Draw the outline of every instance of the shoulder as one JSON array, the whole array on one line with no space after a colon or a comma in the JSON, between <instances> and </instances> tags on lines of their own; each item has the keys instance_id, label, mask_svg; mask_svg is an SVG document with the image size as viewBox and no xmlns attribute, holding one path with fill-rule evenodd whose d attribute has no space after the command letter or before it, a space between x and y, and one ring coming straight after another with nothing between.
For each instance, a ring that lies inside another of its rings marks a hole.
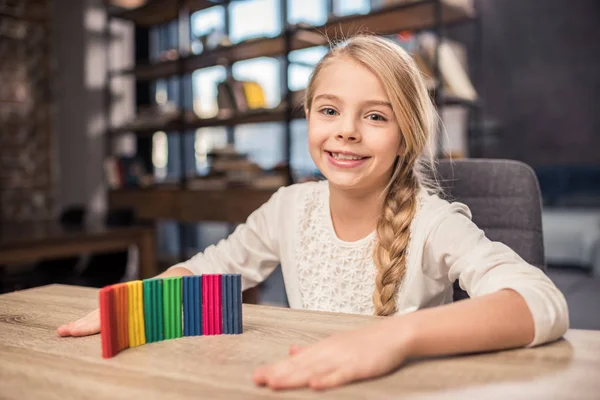
<instances>
[{"instance_id":1,"label":"shoulder","mask_svg":"<svg viewBox=\"0 0 600 400\"><path fill-rule=\"evenodd\" d=\"M429 192L422 188L418 195L418 204L417 221L418 227L422 229L431 230L443 222L455 218L471 220L472 216L471 211L467 205L459 201L447 200L441 194Z\"/></svg>"}]
</instances>

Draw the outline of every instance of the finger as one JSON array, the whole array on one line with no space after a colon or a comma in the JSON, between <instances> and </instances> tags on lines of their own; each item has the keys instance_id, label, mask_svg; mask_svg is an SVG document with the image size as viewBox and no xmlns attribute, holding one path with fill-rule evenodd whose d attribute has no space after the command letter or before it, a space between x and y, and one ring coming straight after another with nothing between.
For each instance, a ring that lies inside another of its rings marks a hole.
<instances>
[{"instance_id":1,"label":"finger","mask_svg":"<svg viewBox=\"0 0 600 400\"><path fill-rule=\"evenodd\" d=\"M343 368L338 368L320 377L315 377L311 378L308 385L311 389L318 390L323 390L332 388L337 387L350 382L356 379L353 373L349 369L341 367Z\"/></svg>"},{"instance_id":2,"label":"finger","mask_svg":"<svg viewBox=\"0 0 600 400\"><path fill-rule=\"evenodd\" d=\"M57 333L61 336L73 336L77 337L91 335L99 332L100 330L99 310L96 309L88 314L84 317L76 321L65 324L57 328Z\"/></svg>"},{"instance_id":3,"label":"finger","mask_svg":"<svg viewBox=\"0 0 600 400\"><path fill-rule=\"evenodd\" d=\"M306 352L298 356L289 358L283 362L276 364L270 369L265 372L264 384L275 390L282 389L287 389L303 387L307 387L310 378L316 376L321 376L330 372L335 368L335 364L330 360L325 360L317 355Z\"/></svg>"},{"instance_id":4,"label":"finger","mask_svg":"<svg viewBox=\"0 0 600 400\"><path fill-rule=\"evenodd\" d=\"M289 354L292 355L292 356L300 353L304 350L305 350L305 347L297 345L291 345L289 348Z\"/></svg>"},{"instance_id":5,"label":"finger","mask_svg":"<svg viewBox=\"0 0 600 400\"><path fill-rule=\"evenodd\" d=\"M95 321L85 321L74 325L70 330L71 336L78 337L86 336L96 334L100 332L99 324L95 323Z\"/></svg>"},{"instance_id":6,"label":"finger","mask_svg":"<svg viewBox=\"0 0 600 400\"><path fill-rule=\"evenodd\" d=\"M66 337L71 335L70 333L70 329L69 324L64 324L57 328L57 333L59 336Z\"/></svg>"},{"instance_id":7,"label":"finger","mask_svg":"<svg viewBox=\"0 0 600 400\"><path fill-rule=\"evenodd\" d=\"M254 372L252 378L256 385L262 386L266 385L267 381L266 376L268 369L267 367L258 367Z\"/></svg>"},{"instance_id":8,"label":"finger","mask_svg":"<svg viewBox=\"0 0 600 400\"><path fill-rule=\"evenodd\" d=\"M314 379L318 379L329 374L335 367L331 364L319 363L306 368L301 368L293 371L284 376L270 379L268 379L268 386L276 390L291 389L309 387L309 382Z\"/></svg>"},{"instance_id":9,"label":"finger","mask_svg":"<svg viewBox=\"0 0 600 400\"><path fill-rule=\"evenodd\" d=\"M90 335L98 333L100 330L100 325L99 320L96 319L94 315L89 315L84 318L77 321L70 326L70 331L71 335L77 337Z\"/></svg>"}]
</instances>

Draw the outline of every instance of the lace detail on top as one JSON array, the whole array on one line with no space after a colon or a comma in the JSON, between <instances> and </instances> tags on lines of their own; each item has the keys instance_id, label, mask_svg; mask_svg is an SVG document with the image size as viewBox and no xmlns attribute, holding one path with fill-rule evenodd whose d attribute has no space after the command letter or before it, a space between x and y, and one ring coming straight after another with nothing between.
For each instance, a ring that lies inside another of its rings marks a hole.
<instances>
[{"instance_id":1,"label":"lace detail on top","mask_svg":"<svg viewBox=\"0 0 600 400\"><path fill-rule=\"evenodd\" d=\"M365 238L352 242L341 241L335 234L329 209L329 194L326 182L320 182L308 190L300 201L297 216L298 220L296 236L297 240L296 247L297 272L303 309L360 314L374 314L374 308L372 296L375 289L375 279L378 271L373 259L373 254L376 237L375 230ZM408 245L410 251L410 239ZM409 256L407 250L407 262Z\"/></svg>"}]
</instances>

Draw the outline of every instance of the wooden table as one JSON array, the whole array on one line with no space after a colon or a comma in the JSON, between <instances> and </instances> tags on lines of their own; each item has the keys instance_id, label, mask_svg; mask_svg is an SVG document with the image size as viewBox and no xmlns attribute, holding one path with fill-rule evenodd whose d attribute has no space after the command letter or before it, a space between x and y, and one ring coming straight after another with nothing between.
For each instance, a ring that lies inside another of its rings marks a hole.
<instances>
[{"instance_id":1,"label":"wooden table","mask_svg":"<svg viewBox=\"0 0 600 400\"><path fill-rule=\"evenodd\" d=\"M158 273L156 257L154 228L146 227L88 227L81 229L68 229L51 222L49 223L30 223L4 224L0 225L0 264L13 264L32 262L48 258L74 256L86 253L124 250L133 245L138 247L139 253L139 274L142 279L154 276Z\"/></svg>"},{"instance_id":2,"label":"wooden table","mask_svg":"<svg viewBox=\"0 0 600 400\"><path fill-rule=\"evenodd\" d=\"M39 398L86 398L155 399L310 398L317 395L324 398L423 399L596 399L600 398L600 332L575 330L569 331L564 340L542 347L488 354L413 361L389 376L320 393L304 390L277 392L255 386L250 379L255 366L286 356L288 345L310 343L335 331L357 327L374 321L377 317L322 313L244 304L244 333L240 335L226 335L175 339L129 349L108 360L102 359L99 335L82 338L59 338L55 332L56 326L85 314L97 305L96 289L69 286L53 285L0 296L0 397L4 399Z\"/></svg>"}]
</instances>

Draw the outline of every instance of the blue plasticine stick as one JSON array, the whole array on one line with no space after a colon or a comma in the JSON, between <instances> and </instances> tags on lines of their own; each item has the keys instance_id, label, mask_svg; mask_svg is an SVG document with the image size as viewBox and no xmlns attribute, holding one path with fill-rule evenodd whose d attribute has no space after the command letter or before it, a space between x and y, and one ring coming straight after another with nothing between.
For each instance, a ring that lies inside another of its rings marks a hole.
<instances>
[{"instance_id":1,"label":"blue plasticine stick","mask_svg":"<svg viewBox=\"0 0 600 400\"><path fill-rule=\"evenodd\" d=\"M188 303L187 282L187 276L183 276L182 278L183 298L183 314L184 312L183 321L183 326L184 336L188 336L188 320L189 322L188 311L189 308Z\"/></svg>"},{"instance_id":2,"label":"blue plasticine stick","mask_svg":"<svg viewBox=\"0 0 600 400\"><path fill-rule=\"evenodd\" d=\"M227 288L228 292L227 297L228 319L229 334L234 334L234 323L233 325L234 317L234 310L233 306L234 302L234 287L233 276L234 275L230 274L227 279L228 283L227 282L228 287Z\"/></svg>"},{"instance_id":3,"label":"blue plasticine stick","mask_svg":"<svg viewBox=\"0 0 600 400\"><path fill-rule=\"evenodd\" d=\"M195 329L195 311L196 305L194 301L195 292L194 285L195 277L189 277L188 282L188 319L189 317L188 326L188 336L196 336Z\"/></svg>"},{"instance_id":4,"label":"blue plasticine stick","mask_svg":"<svg viewBox=\"0 0 600 400\"><path fill-rule=\"evenodd\" d=\"M242 305L242 301L241 280L241 275L237 274L235 277L235 279L237 283L236 291L238 294L238 301L237 305L238 313L238 318L237 323L238 327L237 331L238 335L243 333L243 324Z\"/></svg>"},{"instance_id":5,"label":"blue plasticine stick","mask_svg":"<svg viewBox=\"0 0 600 400\"><path fill-rule=\"evenodd\" d=\"M183 325L184 331L184 336L191 336L192 317L193 313L191 312L192 304L190 300L191 296L191 277L187 276L183 276L183 282L184 315L184 321Z\"/></svg>"},{"instance_id":6,"label":"blue plasticine stick","mask_svg":"<svg viewBox=\"0 0 600 400\"><path fill-rule=\"evenodd\" d=\"M223 275L223 287L224 285L223 294L223 333L227 335L231 335L231 317L230 319L231 311L231 274Z\"/></svg>"},{"instance_id":7,"label":"blue plasticine stick","mask_svg":"<svg viewBox=\"0 0 600 400\"><path fill-rule=\"evenodd\" d=\"M195 336L195 313L194 290L194 277L188 277L187 293L188 303L188 336Z\"/></svg>"},{"instance_id":8,"label":"blue plasticine stick","mask_svg":"<svg viewBox=\"0 0 600 400\"><path fill-rule=\"evenodd\" d=\"M233 302L232 306L233 312L233 334L237 334L238 332L238 328L237 324L239 311L237 307L238 299L237 281L233 275L232 280L233 298Z\"/></svg>"},{"instance_id":9,"label":"blue plasticine stick","mask_svg":"<svg viewBox=\"0 0 600 400\"><path fill-rule=\"evenodd\" d=\"M221 277L221 283L222 301L221 305L222 305L221 309L222 321L222 334L228 334L227 319L227 274L223 274Z\"/></svg>"}]
</instances>

